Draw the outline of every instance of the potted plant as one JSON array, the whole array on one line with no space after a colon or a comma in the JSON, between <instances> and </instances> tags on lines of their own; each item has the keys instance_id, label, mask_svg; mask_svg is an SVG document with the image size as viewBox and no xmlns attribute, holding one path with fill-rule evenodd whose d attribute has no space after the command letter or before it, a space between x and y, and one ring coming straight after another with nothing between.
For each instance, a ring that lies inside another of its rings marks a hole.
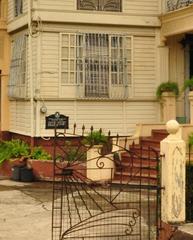
<instances>
[{"instance_id":1,"label":"potted plant","mask_svg":"<svg viewBox=\"0 0 193 240\"><path fill-rule=\"evenodd\" d=\"M156 93L157 99L160 100L161 112L161 119L163 122L167 122L167 121L172 119L176 119L176 99L179 95L179 88L177 83L175 82L162 82L158 87Z\"/></svg>"},{"instance_id":2,"label":"potted plant","mask_svg":"<svg viewBox=\"0 0 193 240\"><path fill-rule=\"evenodd\" d=\"M178 97L179 95L179 88L177 83L175 82L171 82L167 81L169 82L164 82L159 85L157 89L156 94L157 98L160 99L162 97L163 93L170 92L168 93L172 93L176 96L174 97Z\"/></svg>"},{"instance_id":3,"label":"potted plant","mask_svg":"<svg viewBox=\"0 0 193 240\"><path fill-rule=\"evenodd\" d=\"M16 139L17 140L5 141L0 142L0 174L3 176L11 176L12 179L18 181L30 182L34 180L34 176L39 179L46 174L47 176L48 169L51 177L53 170L53 166L51 161L46 161L52 158L42 147L35 147L31 150L29 145L23 141ZM48 162L50 166L48 168Z\"/></svg>"},{"instance_id":4,"label":"potted plant","mask_svg":"<svg viewBox=\"0 0 193 240\"><path fill-rule=\"evenodd\" d=\"M184 81L183 90L184 91L187 89L189 89L189 91L193 91L193 75L191 78Z\"/></svg>"},{"instance_id":5,"label":"potted plant","mask_svg":"<svg viewBox=\"0 0 193 240\"><path fill-rule=\"evenodd\" d=\"M114 167L113 154L112 154L101 149L103 148L104 150L104 146L108 146L109 140L108 142L108 137L103 134L101 130L97 131L91 131L86 137L84 141L84 142L87 146L88 150L87 151L87 178L93 181L106 181L112 179L114 175Z\"/></svg>"}]
</instances>

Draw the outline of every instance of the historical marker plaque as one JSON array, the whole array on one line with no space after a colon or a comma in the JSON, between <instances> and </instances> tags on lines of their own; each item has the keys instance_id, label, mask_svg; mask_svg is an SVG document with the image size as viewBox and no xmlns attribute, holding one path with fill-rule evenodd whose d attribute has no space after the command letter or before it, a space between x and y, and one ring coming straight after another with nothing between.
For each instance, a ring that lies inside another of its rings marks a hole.
<instances>
[{"instance_id":1,"label":"historical marker plaque","mask_svg":"<svg viewBox=\"0 0 193 240\"><path fill-rule=\"evenodd\" d=\"M57 111L57 113L50 115L46 117L46 129L55 129L55 127L58 129L68 129L69 127L69 117L61 114L60 115Z\"/></svg>"}]
</instances>

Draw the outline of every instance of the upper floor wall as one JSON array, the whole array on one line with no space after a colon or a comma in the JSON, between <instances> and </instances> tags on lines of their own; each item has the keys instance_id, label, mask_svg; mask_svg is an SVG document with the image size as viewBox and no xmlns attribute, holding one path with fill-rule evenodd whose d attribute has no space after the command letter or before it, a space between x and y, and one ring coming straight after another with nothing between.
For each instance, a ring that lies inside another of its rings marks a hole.
<instances>
[{"instance_id":1,"label":"upper floor wall","mask_svg":"<svg viewBox=\"0 0 193 240\"><path fill-rule=\"evenodd\" d=\"M151 0L147 1L141 0L107 0L103 1L99 0L82 0L84 1L78 0L54 0L56 1L48 0L35 0L34 3L38 9L49 10L66 11L70 10L71 11L75 11L79 9L79 11L86 10L84 11L101 12L120 12L125 14L140 15L147 15L154 16L158 14L159 14L160 8L160 1L158 0Z\"/></svg>"},{"instance_id":2,"label":"upper floor wall","mask_svg":"<svg viewBox=\"0 0 193 240\"><path fill-rule=\"evenodd\" d=\"M163 40L168 37L181 34L190 33L193 31L193 27L191 23L193 22L193 0L166 0L165 3L165 13L163 13L160 19L162 24L161 31L161 37Z\"/></svg>"},{"instance_id":3,"label":"upper floor wall","mask_svg":"<svg viewBox=\"0 0 193 240\"><path fill-rule=\"evenodd\" d=\"M120 25L139 26L160 27L160 22L158 17L161 12L161 4L160 0L150 0L146 1L142 0L88 0L54 0L8 0L8 31L11 32L16 30L28 24L30 18L28 13L32 15L31 19L44 22L73 23L93 24L110 25Z\"/></svg>"}]
</instances>

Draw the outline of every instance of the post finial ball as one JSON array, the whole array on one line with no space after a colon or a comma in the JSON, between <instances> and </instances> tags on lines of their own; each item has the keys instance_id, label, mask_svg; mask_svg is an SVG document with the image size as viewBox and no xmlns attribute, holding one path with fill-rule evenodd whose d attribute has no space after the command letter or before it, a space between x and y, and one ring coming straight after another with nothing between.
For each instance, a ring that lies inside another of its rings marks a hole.
<instances>
[{"instance_id":1,"label":"post finial ball","mask_svg":"<svg viewBox=\"0 0 193 240\"><path fill-rule=\"evenodd\" d=\"M169 134L176 134L178 131L180 127L179 123L175 120L169 120L166 124L166 129Z\"/></svg>"}]
</instances>

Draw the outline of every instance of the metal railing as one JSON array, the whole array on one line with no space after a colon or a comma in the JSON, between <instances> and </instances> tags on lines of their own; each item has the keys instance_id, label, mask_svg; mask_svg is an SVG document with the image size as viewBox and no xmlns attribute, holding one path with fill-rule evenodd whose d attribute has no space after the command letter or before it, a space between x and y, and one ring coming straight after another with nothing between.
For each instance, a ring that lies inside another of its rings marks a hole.
<instances>
[{"instance_id":1,"label":"metal railing","mask_svg":"<svg viewBox=\"0 0 193 240\"><path fill-rule=\"evenodd\" d=\"M166 11L168 12L176 10L182 8L186 7L192 4L193 4L193 0L167 0L166 3Z\"/></svg>"},{"instance_id":2,"label":"metal railing","mask_svg":"<svg viewBox=\"0 0 193 240\"><path fill-rule=\"evenodd\" d=\"M77 0L77 8L80 10L87 10L104 11L110 11L121 12L121 4L122 0Z\"/></svg>"}]
</instances>

